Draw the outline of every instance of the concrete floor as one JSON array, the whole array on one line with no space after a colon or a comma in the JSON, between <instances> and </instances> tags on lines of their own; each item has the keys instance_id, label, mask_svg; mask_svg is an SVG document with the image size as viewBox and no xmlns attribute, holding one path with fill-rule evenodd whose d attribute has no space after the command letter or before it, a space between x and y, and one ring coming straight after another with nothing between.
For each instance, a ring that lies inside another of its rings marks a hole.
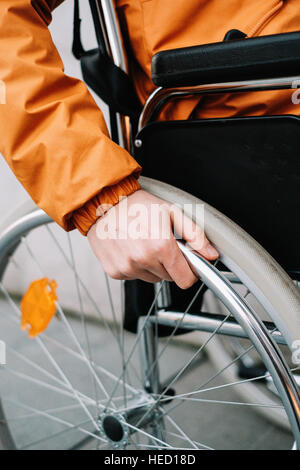
<instances>
[{"instance_id":1,"label":"concrete floor","mask_svg":"<svg viewBox=\"0 0 300 470\"><path fill-rule=\"evenodd\" d=\"M21 331L16 317L17 323L12 322L13 310L2 302L0 304L0 336L7 344L7 365L0 370L0 392L10 424L10 428L19 448L27 448L30 443L37 442L36 447L42 449L58 449L71 448L87 436L76 429L68 429L68 425L83 423L81 427L92 432L93 426L87 423L87 411L82 411L77 399L66 397L56 390L67 390L52 377L61 378L56 368L50 362L42 348L35 340L28 340L25 332ZM186 401L170 413L173 423L167 422L168 438L170 444L178 447L191 446L172 434L179 434L174 425L174 421L192 439L214 449L282 449L291 448L292 438L290 434L278 428L258 414L253 407L203 402ZM94 383L89 370L84 363L71 355L68 349L64 349L60 346L77 351L74 342L67 331L62 321L54 320L47 332L47 337L43 339L44 344L57 362L61 371L68 377L73 387L93 399L95 395ZM116 375L120 374L121 362L117 347L110 332L99 324L92 323L86 328L94 361ZM162 380L186 363L197 350L190 345L183 345L178 342L168 347L161 360L161 376ZM196 367L174 386L177 394L197 390L199 386L216 372L207 357L201 356ZM241 401L237 385L234 390L230 388L212 391L196 396L211 400ZM82 334L80 321L70 318L70 323L80 341L85 345L85 338ZM132 384L137 383L139 357L137 352L133 356L133 364L136 372L131 368L130 377ZM125 334L125 348L128 354L135 340L135 335ZM113 383L99 371L99 375L107 391L111 390ZM213 386L224 384L221 375L209 385ZM33 413L31 408L50 414L53 418ZM87 410L94 416L99 414L93 404ZM179 402L175 400L164 408L168 410ZM122 396L123 390L120 386L114 396ZM98 401L104 399L103 393L98 389ZM84 446L84 448L95 447L94 440ZM41 370L35 369L29 361L38 364ZM53 435L53 439L45 440L48 435ZM41 373L42 369L52 376ZM48 386L57 387L49 391ZM31 381L23 379L31 376Z\"/></svg>"}]
</instances>

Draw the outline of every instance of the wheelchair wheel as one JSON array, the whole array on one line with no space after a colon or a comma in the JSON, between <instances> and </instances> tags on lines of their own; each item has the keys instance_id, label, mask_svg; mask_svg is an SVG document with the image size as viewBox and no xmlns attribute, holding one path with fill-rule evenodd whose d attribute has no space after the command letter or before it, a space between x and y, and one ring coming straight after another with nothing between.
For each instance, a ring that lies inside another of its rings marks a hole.
<instances>
[{"instance_id":1,"label":"wheelchair wheel","mask_svg":"<svg viewBox=\"0 0 300 470\"><path fill-rule=\"evenodd\" d=\"M255 241L219 212L205 205L205 231L220 252L222 265L211 265L182 246L182 251L200 277L197 296L205 286L224 304L225 314L220 317L212 312L193 312L194 297L184 312L168 311L159 300L166 284L161 282L149 311L141 312L137 334L126 333L123 327L123 282L108 280L92 253L86 249L86 241L76 233L66 234L32 204L28 203L3 222L0 232L0 306L1 338L6 344L6 365L0 370L0 440L5 449L185 449L292 448L294 441L300 449L300 398L294 372L300 365L292 364L281 351L281 342L291 352L295 341L300 338L300 300L298 290L286 274ZM238 378L230 383L226 381L226 370L236 365L241 355L231 358L227 365L216 371L203 353L218 334L238 336L248 342L247 353L255 350L265 368L264 376L270 379L278 394L278 402L241 401L238 394L241 387L251 380ZM28 288L28 279L42 278L56 279L58 286L57 314L44 334L29 340L27 334L19 328L20 298ZM170 202L185 206L185 212L201 201L175 188L153 180L141 178L143 188ZM283 434L254 410L261 408L277 408L286 414L290 431ZM245 288L240 293L223 273L224 265ZM167 325L173 329L168 337L158 338L157 331L159 325ZM190 333L180 336L174 335L178 328L187 328ZM257 309L248 303L249 294L260 304ZM205 339L199 342L200 331L205 331Z\"/></svg>"}]
</instances>

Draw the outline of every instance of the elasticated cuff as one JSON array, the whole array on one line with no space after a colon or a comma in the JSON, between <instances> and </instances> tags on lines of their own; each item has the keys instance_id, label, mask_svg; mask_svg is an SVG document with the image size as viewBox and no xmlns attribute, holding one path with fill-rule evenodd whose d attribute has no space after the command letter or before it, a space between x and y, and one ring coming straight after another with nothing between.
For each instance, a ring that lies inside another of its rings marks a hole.
<instances>
[{"instance_id":1,"label":"elasticated cuff","mask_svg":"<svg viewBox=\"0 0 300 470\"><path fill-rule=\"evenodd\" d=\"M97 195L90 200L82 207L76 210L72 215L72 222L77 229L78 229L85 237L93 224L113 206L117 204L121 199L133 193L141 188L137 180L134 176L129 176L119 183L110 187L105 188Z\"/></svg>"}]
</instances>

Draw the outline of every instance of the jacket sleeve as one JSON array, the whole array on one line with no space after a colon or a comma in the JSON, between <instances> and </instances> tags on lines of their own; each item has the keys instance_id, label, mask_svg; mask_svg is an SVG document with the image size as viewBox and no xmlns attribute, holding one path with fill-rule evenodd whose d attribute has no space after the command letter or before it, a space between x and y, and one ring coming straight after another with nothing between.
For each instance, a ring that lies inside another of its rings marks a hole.
<instances>
[{"instance_id":1,"label":"jacket sleeve","mask_svg":"<svg viewBox=\"0 0 300 470\"><path fill-rule=\"evenodd\" d=\"M99 215L98 207L104 204L116 204L120 197L128 195L140 188L136 178L140 172L140 167L130 154L110 140L103 116L84 83L64 74L62 61L52 41L48 26L51 20L51 12L63 0L0 0L0 82L5 92L5 98L0 105L0 151L19 180L39 207L46 211L55 221L68 231L76 227L85 235Z\"/></svg>"}]
</instances>

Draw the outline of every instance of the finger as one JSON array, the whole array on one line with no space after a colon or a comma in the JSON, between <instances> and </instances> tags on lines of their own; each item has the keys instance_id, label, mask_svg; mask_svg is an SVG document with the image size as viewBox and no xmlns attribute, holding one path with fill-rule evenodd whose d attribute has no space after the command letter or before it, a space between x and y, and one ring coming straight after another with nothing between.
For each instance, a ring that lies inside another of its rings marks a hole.
<instances>
[{"instance_id":1,"label":"finger","mask_svg":"<svg viewBox=\"0 0 300 470\"><path fill-rule=\"evenodd\" d=\"M154 256L149 257L145 252L145 250L138 251L137 248L131 255L131 259L132 259L137 270L141 271L145 271L152 274L160 280L173 281L169 274L166 270L163 265L159 260L158 257Z\"/></svg>"},{"instance_id":2,"label":"finger","mask_svg":"<svg viewBox=\"0 0 300 470\"><path fill-rule=\"evenodd\" d=\"M137 279L143 280L143 281L151 283L156 283L161 282L162 278L158 277L147 271L141 271L137 273Z\"/></svg>"},{"instance_id":3,"label":"finger","mask_svg":"<svg viewBox=\"0 0 300 470\"><path fill-rule=\"evenodd\" d=\"M149 272L157 277L161 280L163 280L171 282L173 281L172 277L169 274L165 268L161 263L156 263L156 264L148 268Z\"/></svg>"},{"instance_id":4,"label":"finger","mask_svg":"<svg viewBox=\"0 0 300 470\"><path fill-rule=\"evenodd\" d=\"M104 270L109 277L115 280L135 280L139 279L150 283L157 283L161 281L162 279L156 276L149 272L141 270L137 270L131 271L133 272L129 274L121 271L117 268L112 267L106 268L104 266Z\"/></svg>"},{"instance_id":5,"label":"finger","mask_svg":"<svg viewBox=\"0 0 300 470\"><path fill-rule=\"evenodd\" d=\"M184 256L181 252L176 242L175 238L169 240L169 247L163 255L161 261L169 275L170 275L172 279L179 287L183 289L187 289L193 285L198 279L192 271Z\"/></svg>"},{"instance_id":6,"label":"finger","mask_svg":"<svg viewBox=\"0 0 300 470\"><path fill-rule=\"evenodd\" d=\"M190 246L202 256L209 260L214 260L219 257L219 253L207 238L203 230L197 225L188 217L184 215L184 213L176 206L172 208L170 214L174 229L177 234L185 240L187 241Z\"/></svg>"},{"instance_id":7,"label":"finger","mask_svg":"<svg viewBox=\"0 0 300 470\"><path fill-rule=\"evenodd\" d=\"M129 256L125 257L121 250L116 248L110 256L102 261L102 265L105 271L111 278L121 280L131 280L140 279L147 282L156 283L162 280L172 280L164 268L157 262L153 266L149 264L149 269L147 263L138 264Z\"/></svg>"}]
</instances>

